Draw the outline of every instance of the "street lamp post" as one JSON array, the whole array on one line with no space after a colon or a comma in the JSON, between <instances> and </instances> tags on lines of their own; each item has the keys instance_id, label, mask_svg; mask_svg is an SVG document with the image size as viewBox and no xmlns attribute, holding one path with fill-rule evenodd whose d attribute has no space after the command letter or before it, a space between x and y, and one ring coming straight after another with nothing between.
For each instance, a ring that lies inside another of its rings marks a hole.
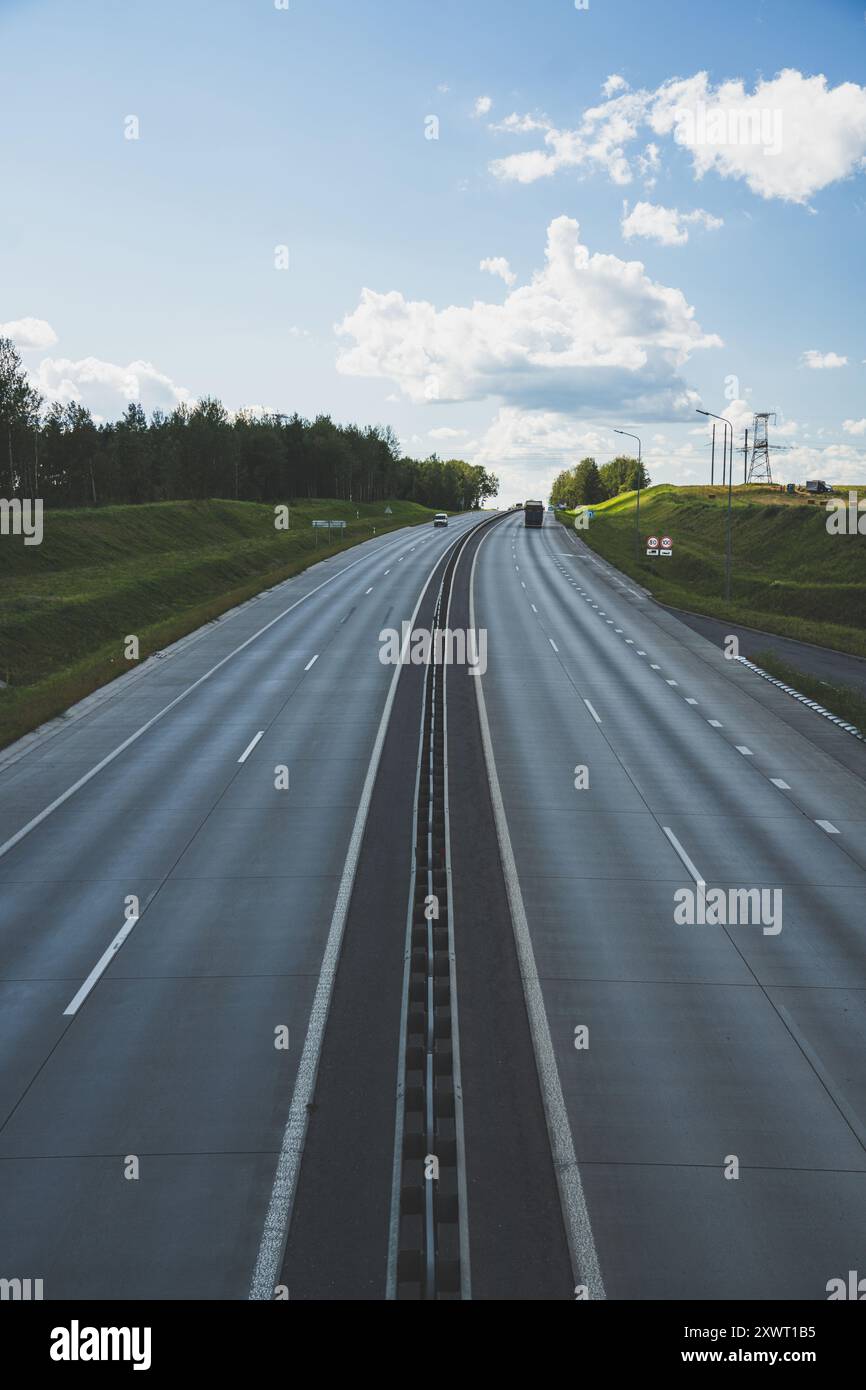
<instances>
[{"instance_id":1,"label":"street lamp post","mask_svg":"<svg viewBox=\"0 0 866 1390\"><path fill-rule=\"evenodd\" d=\"M638 464L636 510L635 519L635 562L639 564L640 554L640 534L639 519L640 497L642 477L641 450L641 441L639 436L614 427L614 432L636 440L638 444Z\"/></svg>"},{"instance_id":2,"label":"street lamp post","mask_svg":"<svg viewBox=\"0 0 866 1390\"><path fill-rule=\"evenodd\" d=\"M728 468L728 501L726 519L725 578L725 601L730 603L731 593L732 541L732 485L733 463L733 427L730 421L709 411L697 409L697 413L721 421L730 433L730 444ZM723 461L725 456L725 445L727 441L727 434L723 434Z\"/></svg>"}]
</instances>

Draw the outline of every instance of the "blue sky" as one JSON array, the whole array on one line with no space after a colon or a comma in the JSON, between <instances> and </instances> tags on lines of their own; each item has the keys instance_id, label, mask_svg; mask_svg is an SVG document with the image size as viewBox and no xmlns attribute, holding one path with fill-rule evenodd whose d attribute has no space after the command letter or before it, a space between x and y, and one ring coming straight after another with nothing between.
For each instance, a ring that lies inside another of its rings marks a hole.
<instances>
[{"instance_id":1,"label":"blue sky","mask_svg":"<svg viewBox=\"0 0 866 1390\"><path fill-rule=\"evenodd\" d=\"M731 416L738 448L754 410L777 410L778 476L866 483L866 338L862 314L866 220L866 4L839 0L708 4L596 0L577 10L573 0L437 0L331 0L189 0L132 5L102 0L0 0L0 166L5 197L0 229L0 317L48 398L79 399L107 419L138 397L148 409L215 393L232 409L254 406L394 425L410 453L468 456L501 474L504 501L545 493L554 474L590 451L601 461L617 449L614 424L640 433L654 481L705 481L709 453L695 404ZM697 124L700 109L727 122L714 140ZM288 247L288 270L275 268L275 247ZM138 140L125 139L128 116L139 120Z\"/></svg>"}]
</instances>

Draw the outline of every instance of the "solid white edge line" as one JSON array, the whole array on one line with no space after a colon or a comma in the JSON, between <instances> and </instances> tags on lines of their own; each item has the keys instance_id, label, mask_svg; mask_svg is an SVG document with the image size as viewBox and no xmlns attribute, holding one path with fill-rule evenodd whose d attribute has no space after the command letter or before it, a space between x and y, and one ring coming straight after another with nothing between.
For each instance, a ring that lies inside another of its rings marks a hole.
<instances>
[{"instance_id":1,"label":"solid white edge line","mask_svg":"<svg viewBox=\"0 0 866 1390\"><path fill-rule=\"evenodd\" d=\"M409 622L403 647L388 690L361 794L337 894L282 1142L250 1289L249 1300L272 1300L285 1248L309 1118L308 1108L314 1092L321 1050L342 943L348 909L373 790L398 684L417 615L432 578L444 557L442 552L427 576Z\"/></svg>"},{"instance_id":2,"label":"solid white edge line","mask_svg":"<svg viewBox=\"0 0 866 1390\"><path fill-rule=\"evenodd\" d=\"M306 600L347 572L368 560L370 556L363 556L335 573L307 592L242 642L147 721L58 797L0 846L0 859L57 809L174 708L227 663Z\"/></svg>"},{"instance_id":3,"label":"solid white edge line","mask_svg":"<svg viewBox=\"0 0 866 1390\"><path fill-rule=\"evenodd\" d=\"M705 884L705 881L672 831L668 826L662 826L664 833L669 840L678 856L681 860L695 881L699 885Z\"/></svg>"},{"instance_id":4,"label":"solid white edge line","mask_svg":"<svg viewBox=\"0 0 866 1390\"><path fill-rule=\"evenodd\" d=\"M247 759L258 743L264 735L264 729L256 734L242 754L237 760L239 764L243 764Z\"/></svg>"},{"instance_id":5,"label":"solid white edge line","mask_svg":"<svg viewBox=\"0 0 866 1390\"><path fill-rule=\"evenodd\" d=\"M74 1016L105 970L133 929L140 918L136 915L128 920L103 954L63 1012L64 1016Z\"/></svg>"},{"instance_id":6,"label":"solid white edge line","mask_svg":"<svg viewBox=\"0 0 866 1390\"><path fill-rule=\"evenodd\" d=\"M590 1299L602 1299L606 1297L559 1075L529 930L496 767L483 689L483 676L476 681L476 697L489 786L535 1056L574 1275L577 1284L586 1286ZM475 604L475 573L478 557L486 540L484 536L476 549L470 575L470 627L476 631Z\"/></svg>"},{"instance_id":7,"label":"solid white edge line","mask_svg":"<svg viewBox=\"0 0 866 1390\"><path fill-rule=\"evenodd\" d=\"M588 710L596 723L601 724L602 721L591 702L584 696L584 702Z\"/></svg>"}]
</instances>

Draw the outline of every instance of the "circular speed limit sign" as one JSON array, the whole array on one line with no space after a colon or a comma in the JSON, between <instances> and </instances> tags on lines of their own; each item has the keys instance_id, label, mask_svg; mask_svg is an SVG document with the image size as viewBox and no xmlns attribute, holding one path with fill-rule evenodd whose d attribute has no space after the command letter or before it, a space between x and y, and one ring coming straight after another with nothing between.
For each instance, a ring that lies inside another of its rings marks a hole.
<instances>
[{"instance_id":1,"label":"circular speed limit sign","mask_svg":"<svg viewBox=\"0 0 866 1390\"><path fill-rule=\"evenodd\" d=\"M657 548L659 545L659 541L657 537L652 536L648 538L647 544L649 548Z\"/></svg>"},{"instance_id":2,"label":"circular speed limit sign","mask_svg":"<svg viewBox=\"0 0 866 1390\"><path fill-rule=\"evenodd\" d=\"M661 540L661 547L666 549L672 547L672 541L670 537L665 536Z\"/></svg>"}]
</instances>

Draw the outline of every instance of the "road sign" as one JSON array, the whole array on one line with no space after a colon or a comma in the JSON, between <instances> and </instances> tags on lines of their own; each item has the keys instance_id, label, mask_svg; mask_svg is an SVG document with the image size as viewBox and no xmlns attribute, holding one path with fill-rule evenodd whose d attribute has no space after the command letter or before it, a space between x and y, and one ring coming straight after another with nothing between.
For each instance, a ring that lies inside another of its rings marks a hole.
<instances>
[{"instance_id":1,"label":"road sign","mask_svg":"<svg viewBox=\"0 0 866 1390\"><path fill-rule=\"evenodd\" d=\"M672 539L667 536L663 536L660 541L657 536L649 536L647 539L647 545L646 552L647 556L657 556L670 557L672 554Z\"/></svg>"}]
</instances>

